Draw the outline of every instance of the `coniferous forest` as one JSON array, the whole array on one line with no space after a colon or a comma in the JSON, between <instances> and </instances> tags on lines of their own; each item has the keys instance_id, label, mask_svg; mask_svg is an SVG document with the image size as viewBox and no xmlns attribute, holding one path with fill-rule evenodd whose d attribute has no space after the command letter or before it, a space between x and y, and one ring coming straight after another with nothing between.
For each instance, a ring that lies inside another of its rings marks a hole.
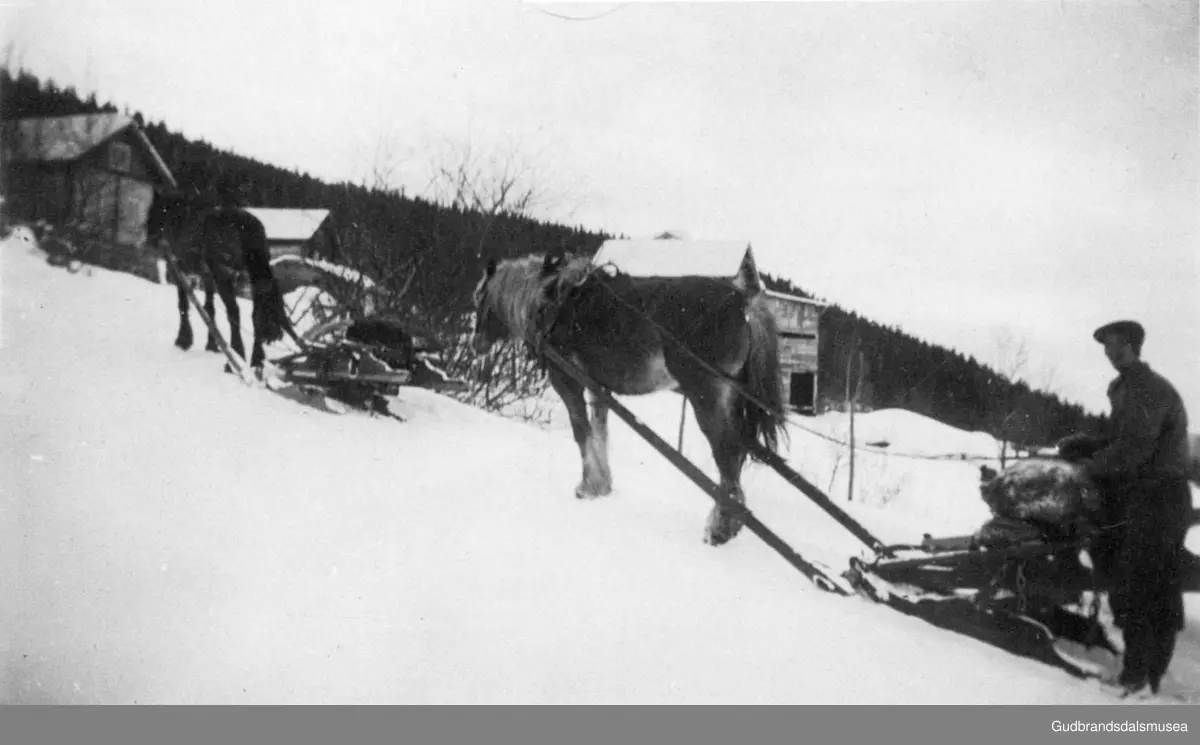
<instances>
[{"instance_id":1,"label":"coniferous forest","mask_svg":"<svg viewBox=\"0 0 1200 745\"><path fill-rule=\"evenodd\" d=\"M166 122L154 121L137 112L121 112L134 115L178 182L212 196L232 196L247 206L329 209L346 262L361 266L371 274L404 283L405 306L427 318L455 318L469 308L471 292L480 275L480 255L501 258L561 248L574 253L593 254L610 235L581 227L550 224L502 209L486 215L461 203L441 203L374 186L326 182L302 173L215 148L203 140L190 140L171 130ZM1048 444L1073 431L1096 431L1103 423L1103 416L1096 416L1054 394L1013 381L968 356L926 342L833 304L826 308L820 321L819 398L823 407L844 405L850 369L849 393L860 409L904 408L961 428L985 431L1010 441L1032 446ZM70 88L63 89L28 72L0 71L0 113L6 120L119 110L111 104L98 101L94 94L85 99ZM765 274L768 288L812 298L792 280Z\"/></svg>"}]
</instances>

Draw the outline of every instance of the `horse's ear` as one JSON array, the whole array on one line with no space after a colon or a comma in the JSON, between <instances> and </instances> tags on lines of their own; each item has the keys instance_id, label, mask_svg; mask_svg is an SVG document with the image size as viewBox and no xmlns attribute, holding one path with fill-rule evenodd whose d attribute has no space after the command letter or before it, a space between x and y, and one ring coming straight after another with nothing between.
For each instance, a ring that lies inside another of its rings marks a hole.
<instances>
[{"instance_id":1,"label":"horse's ear","mask_svg":"<svg viewBox=\"0 0 1200 745\"><path fill-rule=\"evenodd\" d=\"M560 247L548 253L545 257L542 270L542 276L546 277L557 273L565 262L565 255Z\"/></svg>"},{"instance_id":2,"label":"horse's ear","mask_svg":"<svg viewBox=\"0 0 1200 745\"><path fill-rule=\"evenodd\" d=\"M485 271L485 276L489 278L495 275L498 266L497 261L494 257L488 260Z\"/></svg>"}]
</instances>

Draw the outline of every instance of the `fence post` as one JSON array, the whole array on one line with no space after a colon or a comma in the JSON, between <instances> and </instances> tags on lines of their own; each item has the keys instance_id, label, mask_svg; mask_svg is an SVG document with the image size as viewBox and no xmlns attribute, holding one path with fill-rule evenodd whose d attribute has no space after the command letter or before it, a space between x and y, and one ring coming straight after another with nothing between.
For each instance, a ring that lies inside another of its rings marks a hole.
<instances>
[{"instance_id":1,"label":"fence post","mask_svg":"<svg viewBox=\"0 0 1200 745\"><path fill-rule=\"evenodd\" d=\"M859 367L857 371L858 379L856 383L853 398L850 394L850 362L848 362L846 380L846 398L849 408L849 450L848 501L853 501L854 493L855 452L856 448L855 437L855 412L857 400L861 393L864 364L861 349L857 354ZM851 353L851 363L855 355ZM856 341L855 348L859 347Z\"/></svg>"},{"instance_id":2,"label":"fence post","mask_svg":"<svg viewBox=\"0 0 1200 745\"><path fill-rule=\"evenodd\" d=\"M853 501L854 492L855 452L855 436L854 417L855 403L850 396L850 377L847 373L846 390L846 399L849 411L849 457L848 488L847 501Z\"/></svg>"}]
</instances>

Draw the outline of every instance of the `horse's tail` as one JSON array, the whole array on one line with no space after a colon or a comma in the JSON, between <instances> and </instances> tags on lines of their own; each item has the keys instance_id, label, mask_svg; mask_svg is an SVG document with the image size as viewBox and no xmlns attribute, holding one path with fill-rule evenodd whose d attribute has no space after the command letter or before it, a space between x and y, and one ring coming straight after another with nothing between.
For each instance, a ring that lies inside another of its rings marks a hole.
<instances>
[{"instance_id":1,"label":"horse's tail","mask_svg":"<svg viewBox=\"0 0 1200 745\"><path fill-rule=\"evenodd\" d=\"M282 339L286 329L292 328L280 286L270 264L270 254L264 227L260 221L247 213L239 226L242 236L243 255L252 290L253 305L256 333L261 333L263 343L272 343Z\"/></svg>"},{"instance_id":2,"label":"horse's tail","mask_svg":"<svg viewBox=\"0 0 1200 745\"><path fill-rule=\"evenodd\" d=\"M774 315L762 297L758 296L750 300L746 309L749 335L749 355L739 379L749 394L739 396L738 404L744 437L763 446L771 452L777 452L780 443L787 435L787 417L783 395L777 326Z\"/></svg>"}]
</instances>

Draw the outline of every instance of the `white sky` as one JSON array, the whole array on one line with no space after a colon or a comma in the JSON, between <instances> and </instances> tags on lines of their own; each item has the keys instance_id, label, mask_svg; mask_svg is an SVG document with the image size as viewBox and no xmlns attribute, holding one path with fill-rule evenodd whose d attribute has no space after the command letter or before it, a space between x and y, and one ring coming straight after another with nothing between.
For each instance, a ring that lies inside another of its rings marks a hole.
<instances>
[{"instance_id":1,"label":"white sky","mask_svg":"<svg viewBox=\"0 0 1200 745\"><path fill-rule=\"evenodd\" d=\"M1042 386L1053 368L1052 389L1094 411L1107 411L1104 388L1113 373L1089 334L1097 325L1121 317L1137 317L1149 330L1144 357L1180 387L1194 419L1200 416L1200 314L1197 2L871 2L553 4L536 7L514 0L348 2L49 0L0 11L1 28L27 67L222 147L331 180L362 178L382 143L399 156L396 182L419 194L428 152L441 139L486 149L511 141L551 170L559 209L544 216L593 229L639 236L676 228L698 238L750 240L764 269L879 322L992 363L1001 331L1030 343L1029 382ZM565 21L542 11L601 18Z\"/></svg>"}]
</instances>

